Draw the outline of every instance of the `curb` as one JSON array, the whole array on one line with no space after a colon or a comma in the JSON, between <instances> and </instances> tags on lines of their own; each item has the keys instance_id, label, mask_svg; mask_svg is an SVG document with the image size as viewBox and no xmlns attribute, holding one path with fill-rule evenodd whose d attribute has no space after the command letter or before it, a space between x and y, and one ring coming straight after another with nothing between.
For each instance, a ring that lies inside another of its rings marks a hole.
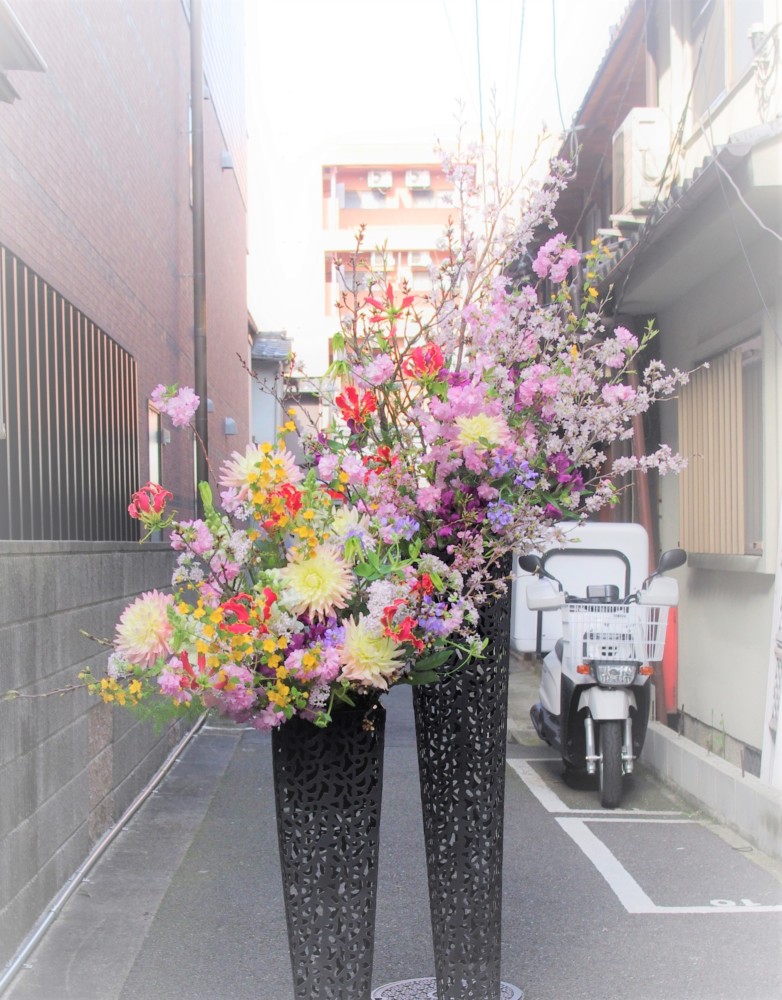
<instances>
[{"instance_id":1,"label":"curb","mask_svg":"<svg viewBox=\"0 0 782 1000\"><path fill-rule=\"evenodd\" d=\"M703 808L767 855L782 860L782 792L763 783L755 776L746 773L660 723L650 721L641 761L657 772L659 776L697 806Z\"/></svg>"}]
</instances>

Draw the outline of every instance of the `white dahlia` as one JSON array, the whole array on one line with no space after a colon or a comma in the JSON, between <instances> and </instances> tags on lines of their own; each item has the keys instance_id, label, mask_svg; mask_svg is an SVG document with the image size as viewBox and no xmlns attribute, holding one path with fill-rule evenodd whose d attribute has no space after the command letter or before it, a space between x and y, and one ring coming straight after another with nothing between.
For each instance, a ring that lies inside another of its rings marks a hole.
<instances>
[{"instance_id":1,"label":"white dahlia","mask_svg":"<svg viewBox=\"0 0 782 1000\"><path fill-rule=\"evenodd\" d=\"M267 487L278 487L286 483L295 484L302 480L303 474L291 452L282 447L269 450L269 446L261 444L248 444L244 455L238 452L233 452L231 457L223 464L219 482L222 487L237 489L237 501L244 501L255 483L261 466L268 462L273 472Z\"/></svg>"},{"instance_id":2,"label":"white dahlia","mask_svg":"<svg viewBox=\"0 0 782 1000\"><path fill-rule=\"evenodd\" d=\"M487 446L493 448L503 445L508 441L509 431L506 421L500 416L483 413L472 416L460 416L456 418L455 422L459 429L457 440L462 447L472 444L481 444L485 441L489 442Z\"/></svg>"},{"instance_id":3,"label":"white dahlia","mask_svg":"<svg viewBox=\"0 0 782 1000\"><path fill-rule=\"evenodd\" d=\"M362 686L373 687L383 690L388 690L388 679L397 673L403 665L400 661L403 652L393 640L380 634L372 629L366 618L360 617L357 621L350 619L345 624L344 641L339 651L343 665L340 678L354 682Z\"/></svg>"},{"instance_id":4,"label":"white dahlia","mask_svg":"<svg viewBox=\"0 0 782 1000\"><path fill-rule=\"evenodd\" d=\"M283 588L279 596L287 608L297 615L307 613L312 616L328 616L345 607L352 594L354 579L349 565L333 545L323 544L310 556L292 561L277 572Z\"/></svg>"}]
</instances>

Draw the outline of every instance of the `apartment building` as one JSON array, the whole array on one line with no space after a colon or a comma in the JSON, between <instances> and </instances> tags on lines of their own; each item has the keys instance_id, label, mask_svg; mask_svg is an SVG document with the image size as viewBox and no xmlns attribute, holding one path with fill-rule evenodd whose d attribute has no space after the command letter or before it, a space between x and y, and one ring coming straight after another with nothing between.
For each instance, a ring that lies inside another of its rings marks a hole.
<instances>
[{"instance_id":1,"label":"apartment building","mask_svg":"<svg viewBox=\"0 0 782 1000\"><path fill-rule=\"evenodd\" d=\"M344 312L345 294L366 287L371 276L378 282L377 288L389 283L397 289L405 287L419 298L422 307L431 288L430 270L442 261L442 239L450 220L455 218L452 186L431 149L423 146L394 144L345 147L335 151L333 160L323 166L324 312L327 329L337 330ZM357 241L359 230L363 233L360 245Z\"/></svg>"},{"instance_id":2,"label":"apartment building","mask_svg":"<svg viewBox=\"0 0 782 1000\"><path fill-rule=\"evenodd\" d=\"M136 524L126 515L130 494L150 478L166 484L182 517L193 513L195 497L193 433L175 430L149 399L157 383L194 384L194 303L191 66L191 4L182 0L68 0L0 0L0 693L15 689L22 697L0 701L0 964L5 963L99 838L124 812L168 753L177 731L160 732L77 691L62 697L30 697L73 684L80 668L104 669L106 653L82 632L108 637L129 598L170 583L171 555L163 543L138 545ZM245 274L247 179L244 113L243 0L191 0L202 10L204 195L209 448L213 467L250 433L250 383L237 355L249 359Z\"/></svg>"}]
</instances>

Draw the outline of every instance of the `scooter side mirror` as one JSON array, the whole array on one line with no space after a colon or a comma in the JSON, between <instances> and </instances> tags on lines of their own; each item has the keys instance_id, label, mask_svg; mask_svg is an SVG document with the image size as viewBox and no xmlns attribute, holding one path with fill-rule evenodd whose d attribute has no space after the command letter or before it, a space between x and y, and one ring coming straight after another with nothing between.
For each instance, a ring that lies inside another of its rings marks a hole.
<instances>
[{"instance_id":1,"label":"scooter side mirror","mask_svg":"<svg viewBox=\"0 0 782 1000\"><path fill-rule=\"evenodd\" d=\"M519 567L527 573L535 575L541 575L544 573L542 560L539 555L530 554L519 557Z\"/></svg>"},{"instance_id":2,"label":"scooter side mirror","mask_svg":"<svg viewBox=\"0 0 782 1000\"><path fill-rule=\"evenodd\" d=\"M657 567L656 574L661 574L683 566L687 560L687 555L686 551L680 548L673 548L662 553Z\"/></svg>"}]
</instances>

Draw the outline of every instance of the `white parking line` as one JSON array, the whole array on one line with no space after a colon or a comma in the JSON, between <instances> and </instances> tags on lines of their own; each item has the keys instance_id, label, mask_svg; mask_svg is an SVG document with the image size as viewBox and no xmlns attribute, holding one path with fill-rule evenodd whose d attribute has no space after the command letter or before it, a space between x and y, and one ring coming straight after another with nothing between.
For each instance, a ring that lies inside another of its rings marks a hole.
<instances>
[{"instance_id":1,"label":"white parking line","mask_svg":"<svg viewBox=\"0 0 782 1000\"><path fill-rule=\"evenodd\" d=\"M602 841L588 828L587 823L633 822L656 823L691 823L686 819L659 819L604 817L586 820L566 816L557 818L557 822L574 841L592 863L608 884L628 913L653 915L690 914L734 914L782 912L782 905L768 905L756 904L747 898L737 901L721 899L711 900L708 906L657 906Z\"/></svg>"},{"instance_id":2,"label":"white parking line","mask_svg":"<svg viewBox=\"0 0 782 1000\"><path fill-rule=\"evenodd\" d=\"M601 811L599 805L592 809L571 808L551 789L541 774L532 767L532 763L551 760L551 758L530 758L520 759L508 759L508 763L547 811L551 813L578 814L589 814ZM679 816L680 812L673 810L642 810L643 815L656 816ZM639 810L633 809L617 809L612 811L612 815L627 816L639 816Z\"/></svg>"}]
</instances>

